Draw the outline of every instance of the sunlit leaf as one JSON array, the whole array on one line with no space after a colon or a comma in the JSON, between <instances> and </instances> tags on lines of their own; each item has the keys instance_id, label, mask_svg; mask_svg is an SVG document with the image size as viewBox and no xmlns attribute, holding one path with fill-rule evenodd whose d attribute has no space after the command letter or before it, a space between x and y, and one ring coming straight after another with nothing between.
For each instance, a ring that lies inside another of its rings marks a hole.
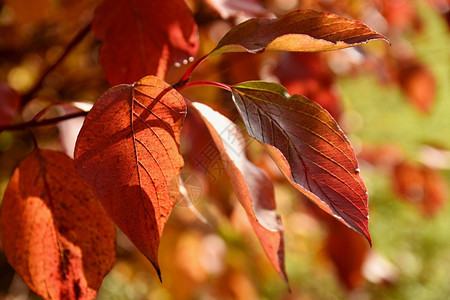
<instances>
[{"instance_id":1,"label":"sunlit leaf","mask_svg":"<svg viewBox=\"0 0 450 300\"><path fill-rule=\"evenodd\" d=\"M59 152L36 149L19 165L9 183L3 200L1 217L4 251L8 260L30 289L45 299L94 299L105 275L110 270L115 259L115 230L113 224L88 186L77 173L70 158Z\"/></svg>"},{"instance_id":2,"label":"sunlit leaf","mask_svg":"<svg viewBox=\"0 0 450 300\"><path fill-rule=\"evenodd\" d=\"M359 169L354 152L347 138L331 115L316 103L298 95L290 96L282 86L272 83L255 81L243 83L233 86L233 99L243 119L249 134L258 140L276 148L271 150L271 154L282 171L295 187L301 191L324 210L338 218L345 224L362 234L370 241L370 237L368 229L368 198L365 186L359 175Z\"/></svg>"},{"instance_id":3,"label":"sunlit leaf","mask_svg":"<svg viewBox=\"0 0 450 300\"><path fill-rule=\"evenodd\" d=\"M163 229L178 197L178 177L184 162L179 152L179 142L181 126L186 114L186 109L183 97L169 85L157 77L148 76L132 85L121 85L111 88L99 98L87 116L78 138L75 149L75 163L77 170L98 195L101 202L112 219L154 266L159 274L158 255L158 247Z\"/></svg>"},{"instance_id":4,"label":"sunlit leaf","mask_svg":"<svg viewBox=\"0 0 450 300\"><path fill-rule=\"evenodd\" d=\"M123 83L131 83L147 75L156 75L162 78L165 76L168 67L176 62L181 62L196 54L198 46L197 26L194 21L192 15L184 1L180 0L137 0L133 1L121 0L105 0L95 11L92 28L95 36L103 42L100 52L100 61L103 67L106 77L111 85Z\"/></svg>"},{"instance_id":5,"label":"sunlit leaf","mask_svg":"<svg viewBox=\"0 0 450 300\"><path fill-rule=\"evenodd\" d=\"M246 158L245 151L246 142L237 125L219 113L200 103L193 103L194 107L199 111L207 126L214 142L221 154L221 157L224 161L224 166L230 178L234 190L238 199L245 210L250 222L258 237L268 258L279 274L287 281L284 259L284 242L282 225L279 217L275 212L276 206L274 196L274 188L272 183L264 171L253 164Z\"/></svg>"},{"instance_id":6,"label":"sunlit leaf","mask_svg":"<svg viewBox=\"0 0 450 300\"><path fill-rule=\"evenodd\" d=\"M333 50L359 45L367 42L371 40L382 40L389 41L384 36L372 30L361 22L351 20L328 13L314 11L312 10L297 10L275 19L251 19L231 29L219 42L217 46L211 53L211 55L230 52L244 52L257 53L267 50L276 50L306 52Z\"/></svg>"}]
</instances>

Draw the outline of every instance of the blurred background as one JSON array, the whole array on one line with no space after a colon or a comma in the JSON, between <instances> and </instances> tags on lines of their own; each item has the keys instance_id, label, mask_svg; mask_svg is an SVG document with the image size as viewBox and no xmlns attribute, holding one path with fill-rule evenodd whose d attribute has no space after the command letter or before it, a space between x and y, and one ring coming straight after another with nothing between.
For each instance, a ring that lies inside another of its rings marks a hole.
<instances>
[{"instance_id":1,"label":"blurred background","mask_svg":"<svg viewBox=\"0 0 450 300\"><path fill-rule=\"evenodd\" d=\"M161 284L152 266L118 230L117 261L101 287L98 299L364 299L450 299L448 272L450 268L450 211L447 204L450 173L450 0L203 0L187 0L200 30L200 48L198 57L209 52L231 27L249 18L279 16L295 9L316 9L361 21L390 39L392 46L379 40L360 47L325 53L294 53L266 52L259 55L229 54L212 57L198 67L192 76L194 80L211 80L230 83L259 79L281 83L292 94L301 94L319 103L331 113L347 134L357 154L363 179L369 191L370 225L373 248L362 237L321 212L286 182L258 143L248 140L247 151L250 159L268 172L275 184L278 213L282 216L285 233L286 263L289 286L279 277L269 262L249 224L244 210L238 205L225 172L219 161L202 170L196 162L208 146L208 137L197 130L195 117L188 117L183 132L182 151L186 161L184 175L193 203L177 205L165 229L160 248ZM99 1L91 0L5 0L0 3L0 93L10 93L10 87L20 93L27 93L45 70L63 51L74 35L91 20L93 12ZM109 88L98 60L99 43L89 33L58 67L47 76L41 90L13 122L19 123L30 119L50 103L80 101L93 102ZM7 132L0 133L0 195L2 195L15 167L32 150L32 140L28 132ZM41 147L71 152L72 136L81 120L76 121L34 129ZM0 244L0 299L36 299L7 263ZM190 100L206 103L239 123L239 119L228 94L218 89L209 87L182 92ZM168 72L166 81L176 83L188 66L175 65ZM47 116L60 115L62 108L48 111Z\"/></svg>"}]
</instances>

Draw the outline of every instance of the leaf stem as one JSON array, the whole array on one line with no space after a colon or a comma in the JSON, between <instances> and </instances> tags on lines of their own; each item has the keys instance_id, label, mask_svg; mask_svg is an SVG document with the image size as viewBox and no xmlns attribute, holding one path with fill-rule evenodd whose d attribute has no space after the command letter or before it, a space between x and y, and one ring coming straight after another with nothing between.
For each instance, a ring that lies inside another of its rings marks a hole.
<instances>
[{"instance_id":1,"label":"leaf stem","mask_svg":"<svg viewBox=\"0 0 450 300\"><path fill-rule=\"evenodd\" d=\"M21 103L22 107L30 101L31 101L36 93L42 86L46 77L60 64L75 46L79 44L82 39L89 33L91 26L91 22L89 22L83 29L79 31L69 44L67 45L65 50L56 61L49 66L47 68L42 74L39 79L34 85L27 93L23 95Z\"/></svg>"},{"instance_id":2,"label":"leaf stem","mask_svg":"<svg viewBox=\"0 0 450 300\"><path fill-rule=\"evenodd\" d=\"M212 81L195 81L191 82L185 82L183 86L178 87L178 91L179 90L191 87L200 86L212 86L220 88L231 92L232 91L231 86L227 85L228 84Z\"/></svg>"},{"instance_id":3,"label":"leaf stem","mask_svg":"<svg viewBox=\"0 0 450 300\"><path fill-rule=\"evenodd\" d=\"M86 111L81 111L79 112L70 114L63 116L47 119L40 121L38 121L34 119L28 122L12 125L4 126L0 126L0 132L8 130L9 131L13 131L26 129L32 127L36 127L48 125L58 123L58 122L78 117L83 116L85 116L89 113Z\"/></svg>"},{"instance_id":4,"label":"leaf stem","mask_svg":"<svg viewBox=\"0 0 450 300\"><path fill-rule=\"evenodd\" d=\"M209 53L208 53L197 60L193 63L181 78L177 83L172 86L177 89L178 88L182 87L188 83L190 79L192 73L196 67L206 59L209 55Z\"/></svg>"}]
</instances>

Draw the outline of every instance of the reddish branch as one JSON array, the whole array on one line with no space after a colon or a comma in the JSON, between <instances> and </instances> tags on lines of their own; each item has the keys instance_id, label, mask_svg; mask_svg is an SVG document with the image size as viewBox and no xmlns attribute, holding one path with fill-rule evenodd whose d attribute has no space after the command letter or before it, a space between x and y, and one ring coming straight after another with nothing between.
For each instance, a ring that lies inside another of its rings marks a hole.
<instances>
[{"instance_id":1,"label":"reddish branch","mask_svg":"<svg viewBox=\"0 0 450 300\"><path fill-rule=\"evenodd\" d=\"M21 105L22 107L30 101L31 101L35 94L42 86L46 77L60 64L75 46L79 44L82 40L89 32L91 28L91 23L89 23L82 29L78 33L67 46L65 50L58 59L45 70L39 79L35 84L22 98Z\"/></svg>"},{"instance_id":2,"label":"reddish branch","mask_svg":"<svg viewBox=\"0 0 450 300\"><path fill-rule=\"evenodd\" d=\"M85 111L81 111L81 112L74 113L59 117L41 120L41 121L36 120L32 120L28 122L17 124L5 126L0 126L0 132L7 130L9 131L20 130L26 129L32 127L36 127L48 125L58 123L58 122L78 117L83 116L85 116L89 113Z\"/></svg>"}]
</instances>

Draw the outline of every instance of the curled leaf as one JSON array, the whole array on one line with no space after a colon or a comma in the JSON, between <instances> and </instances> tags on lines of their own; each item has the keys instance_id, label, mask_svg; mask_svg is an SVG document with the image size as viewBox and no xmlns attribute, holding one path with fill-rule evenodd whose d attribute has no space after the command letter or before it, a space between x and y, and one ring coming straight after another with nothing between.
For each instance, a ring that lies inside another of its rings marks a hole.
<instances>
[{"instance_id":1,"label":"curled leaf","mask_svg":"<svg viewBox=\"0 0 450 300\"><path fill-rule=\"evenodd\" d=\"M183 159L179 152L179 142L181 126L186 114L186 107L183 97L169 85L155 76L148 76L132 85L121 85L111 88L98 99L86 118L75 147L75 166L79 173L97 194L107 213L136 246L152 263L159 275L158 248L163 229L178 198L178 177L183 164Z\"/></svg>"},{"instance_id":2,"label":"curled leaf","mask_svg":"<svg viewBox=\"0 0 450 300\"><path fill-rule=\"evenodd\" d=\"M275 19L251 19L233 28L221 39L216 47L210 54L213 55L221 53L236 52L244 52L257 53L267 50L275 50L305 52L312 52L341 49L366 43L371 40L382 40L389 41L386 37L372 30L363 23L337 16L333 14L309 10L297 10Z\"/></svg>"},{"instance_id":3,"label":"curled leaf","mask_svg":"<svg viewBox=\"0 0 450 300\"><path fill-rule=\"evenodd\" d=\"M70 158L59 152L35 149L16 169L7 187L3 201L1 216L4 249L7 259L31 290L45 299L94 299L105 275L110 270L115 259L115 230L113 224L88 186L77 173Z\"/></svg>"},{"instance_id":4,"label":"curled leaf","mask_svg":"<svg viewBox=\"0 0 450 300\"><path fill-rule=\"evenodd\" d=\"M193 105L200 114L205 122L212 137L213 141L221 153L221 157L224 161L224 166L230 178L234 190L238 199L245 210L249 219L251 225L255 231L267 256L272 264L283 279L287 280L284 257L284 242L283 231L280 218L275 211L276 206L274 195L274 188L272 183L265 172L256 166L247 159L245 153L246 142L237 125L219 113L200 103L194 103Z\"/></svg>"},{"instance_id":5,"label":"curled leaf","mask_svg":"<svg viewBox=\"0 0 450 300\"><path fill-rule=\"evenodd\" d=\"M284 88L278 84L258 81L241 83L232 87L233 100L243 119L249 134L259 141L274 147L269 151L284 174L294 186L325 211L335 216L345 224L364 236L370 241L370 237L368 229L368 198L365 186L359 175L358 163L350 143L345 135L331 115L316 103L301 96L297 95L290 96Z\"/></svg>"}]
</instances>

